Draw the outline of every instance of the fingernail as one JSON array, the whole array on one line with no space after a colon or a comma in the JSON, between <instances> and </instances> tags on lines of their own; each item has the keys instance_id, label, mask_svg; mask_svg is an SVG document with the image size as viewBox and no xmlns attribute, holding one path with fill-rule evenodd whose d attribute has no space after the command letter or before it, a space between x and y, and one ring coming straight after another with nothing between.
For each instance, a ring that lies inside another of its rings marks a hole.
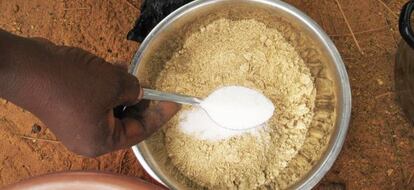
<instances>
[{"instance_id":1,"label":"fingernail","mask_svg":"<svg viewBox=\"0 0 414 190\"><path fill-rule=\"evenodd\" d=\"M139 94L138 97L138 101L139 101L143 98L144 94L144 92L143 88L140 88Z\"/></svg>"}]
</instances>

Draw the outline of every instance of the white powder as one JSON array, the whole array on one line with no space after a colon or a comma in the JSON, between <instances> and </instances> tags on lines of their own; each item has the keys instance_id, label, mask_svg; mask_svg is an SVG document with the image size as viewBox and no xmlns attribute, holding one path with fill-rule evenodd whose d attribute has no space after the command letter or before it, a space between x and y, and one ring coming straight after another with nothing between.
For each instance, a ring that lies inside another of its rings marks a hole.
<instances>
[{"instance_id":1,"label":"white powder","mask_svg":"<svg viewBox=\"0 0 414 190\"><path fill-rule=\"evenodd\" d=\"M181 113L180 118L180 128L185 133L194 136L199 139L216 141L229 138L233 136L249 133L254 134L259 128L263 127L268 119L273 115L274 109L272 102L259 92L248 88L237 86L228 86L216 90L201 103L201 107L195 107L188 111Z\"/></svg>"},{"instance_id":2,"label":"white powder","mask_svg":"<svg viewBox=\"0 0 414 190\"><path fill-rule=\"evenodd\" d=\"M202 140L207 140L214 141L226 139L235 136L241 135L247 133L256 134L256 128L245 130L232 130L224 128L218 125L213 121L211 119L207 113L200 107L194 107L193 109L185 112L181 113L180 118L180 124L179 124L181 131Z\"/></svg>"},{"instance_id":3,"label":"white powder","mask_svg":"<svg viewBox=\"0 0 414 190\"><path fill-rule=\"evenodd\" d=\"M218 124L226 128L237 130L244 130L263 124L272 117L274 110L274 106L272 102L261 93L258 91L239 86L229 86L218 89L211 94L200 104L202 108L207 111L208 115Z\"/></svg>"}]
</instances>

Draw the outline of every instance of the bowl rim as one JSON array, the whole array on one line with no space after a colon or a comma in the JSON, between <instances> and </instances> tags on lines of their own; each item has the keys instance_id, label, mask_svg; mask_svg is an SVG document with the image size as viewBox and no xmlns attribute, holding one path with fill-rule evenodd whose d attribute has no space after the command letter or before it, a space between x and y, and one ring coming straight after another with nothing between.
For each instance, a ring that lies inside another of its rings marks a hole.
<instances>
[{"instance_id":1,"label":"bowl rim","mask_svg":"<svg viewBox=\"0 0 414 190\"><path fill-rule=\"evenodd\" d=\"M316 185L325 175L330 170L338 156L344 144L349 125L351 114L351 108L352 104L351 95L351 90L348 75L343 61L339 52L333 42L321 27L312 19L307 15L292 5L282 1L266 0L243 0L245 1L264 4L269 6L274 7L286 12L299 20L314 33L332 57L339 80L338 83L339 93L337 95L337 100L342 106L336 111L338 112L336 124L338 129L334 131L330 140L331 141L324 154L316 165L306 174L304 178L294 184L290 189L310 189ZM198 1L193 1L181 7L170 14L159 23L149 34L141 44L133 58L130 67L130 73L137 74L138 70L138 66L147 47L162 30L167 27L176 20L187 13L204 6L218 2L229 1L227 0L196 0ZM139 162L148 174L160 183L174 189L172 184L156 171L153 170L143 154L141 153L141 149L138 145L132 146L132 149Z\"/></svg>"}]
</instances>

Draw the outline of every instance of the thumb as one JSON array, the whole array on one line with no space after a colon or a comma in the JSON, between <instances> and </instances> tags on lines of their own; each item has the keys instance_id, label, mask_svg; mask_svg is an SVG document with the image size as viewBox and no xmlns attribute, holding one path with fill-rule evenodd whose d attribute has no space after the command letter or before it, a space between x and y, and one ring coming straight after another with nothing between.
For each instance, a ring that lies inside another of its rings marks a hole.
<instances>
[{"instance_id":1,"label":"thumb","mask_svg":"<svg viewBox=\"0 0 414 190\"><path fill-rule=\"evenodd\" d=\"M135 105L136 104L142 99L143 95L143 90L137 78L134 76L124 71L122 77L120 86L121 90L120 94L116 103L116 106L120 105L127 106Z\"/></svg>"},{"instance_id":2,"label":"thumb","mask_svg":"<svg viewBox=\"0 0 414 190\"><path fill-rule=\"evenodd\" d=\"M115 119L114 126L110 135L110 139L112 140L113 150L127 148L136 144L142 141L148 137L160 128L177 113L181 106L178 104L170 102L160 102L156 104L148 107L141 111L136 109L137 112L131 112L127 110L129 116L122 119Z\"/></svg>"}]
</instances>

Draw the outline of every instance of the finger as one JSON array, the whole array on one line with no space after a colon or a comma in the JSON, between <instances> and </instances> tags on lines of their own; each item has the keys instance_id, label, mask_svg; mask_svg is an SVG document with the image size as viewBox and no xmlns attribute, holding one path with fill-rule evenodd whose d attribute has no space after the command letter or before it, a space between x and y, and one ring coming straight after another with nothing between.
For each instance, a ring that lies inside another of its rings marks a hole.
<instances>
[{"instance_id":1,"label":"finger","mask_svg":"<svg viewBox=\"0 0 414 190\"><path fill-rule=\"evenodd\" d=\"M144 140L155 132L160 128L177 113L180 108L179 104L168 102L159 102L159 103L146 109L145 111L141 112L133 117L128 117L121 120L117 119L115 122L115 126L113 129L112 138L110 138L114 141L110 144L113 144L115 150L130 147Z\"/></svg>"},{"instance_id":2,"label":"finger","mask_svg":"<svg viewBox=\"0 0 414 190\"><path fill-rule=\"evenodd\" d=\"M124 72L120 75L123 75L121 81L120 90L122 91L117 102L116 101L117 105L123 105L128 106L137 104L142 98L143 96L143 90L139 83L138 79L134 76L126 72Z\"/></svg>"},{"instance_id":3,"label":"finger","mask_svg":"<svg viewBox=\"0 0 414 190\"><path fill-rule=\"evenodd\" d=\"M38 37L32 37L34 38L30 38L30 39L44 47L49 51L52 51L58 46L47 39Z\"/></svg>"},{"instance_id":4,"label":"finger","mask_svg":"<svg viewBox=\"0 0 414 190\"><path fill-rule=\"evenodd\" d=\"M119 61L112 62L114 63L114 67L115 66L123 70L123 71L127 71L127 73L129 69L129 65Z\"/></svg>"},{"instance_id":5,"label":"finger","mask_svg":"<svg viewBox=\"0 0 414 190\"><path fill-rule=\"evenodd\" d=\"M150 105L143 113L140 121L146 129L147 131L151 132L158 129L160 127L169 120L178 112L181 107L180 104L175 103L171 102L160 102L157 104L152 106ZM152 127L154 126L155 128Z\"/></svg>"},{"instance_id":6,"label":"finger","mask_svg":"<svg viewBox=\"0 0 414 190\"><path fill-rule=\"evenodd\" d=\"M36 37L31 37L33 38L29 38L39 43L47 46L51 45L53 46L57 46L54 44L49 40L44 38Z\"/></svg>"}]
</instances>

